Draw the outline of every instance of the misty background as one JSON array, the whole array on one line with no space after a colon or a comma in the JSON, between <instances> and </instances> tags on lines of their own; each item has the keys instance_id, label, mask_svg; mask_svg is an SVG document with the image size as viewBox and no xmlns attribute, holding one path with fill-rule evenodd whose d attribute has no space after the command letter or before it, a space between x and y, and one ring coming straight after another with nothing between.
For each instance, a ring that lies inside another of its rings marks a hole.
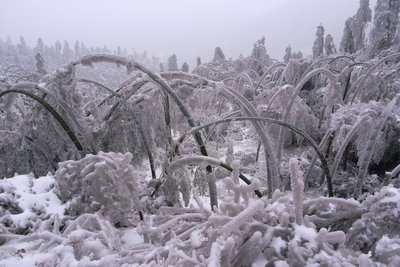
<instances>
[{"instance_id":1,"label":"misty background","mask_svg":"<svg viewBox=\"0 0 400 267\"><path fill-rule=\"evenodd\" d=\"M58 40L62 41L67 40L71 45L78 41L83 41L87 46L103 47L104 45L113 50L120 46L128 49L128 52L142 52L146 50L149 56L154 55L165 61L168 56L177 53L179 65L186 61L193 67L197 56L201 57L203 62L211 60L216 46L221 46L227 58L238 58L240 54L249 55L255 41L265 35L267 52L271 57L281 60L289 43L294 51L302 50L305 55L309 55L315 38L316 27L321 24L325 27L325 34L332 34L337 48L342 36L345 20L356 13L360 0L217 0L149 0L145 1L131 0L87 0L83 1L73 0L3 0L0 12L0 38L4 40L9 35L16 44L20 35L24 37L28 45L35 46L39 37L46 43L51 44ZM370 3L372 10L376 1Z\"/></svg>"}]
</instances>

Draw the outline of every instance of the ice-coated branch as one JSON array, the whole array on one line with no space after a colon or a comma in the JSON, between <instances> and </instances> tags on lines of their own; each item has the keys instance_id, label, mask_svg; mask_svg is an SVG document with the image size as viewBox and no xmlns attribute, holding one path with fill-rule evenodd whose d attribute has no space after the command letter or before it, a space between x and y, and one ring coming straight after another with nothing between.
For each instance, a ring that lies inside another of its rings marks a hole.
<instances>
[{"instance_id":1,"label":"ice-coated branch","mask_svg":"<svg viewBox=\"0 0 400 267\"><path fill-rule=\"evenodd\" d=\"M328 141L334 133L334 131L330 129L328 129L328 130L323 137L318 147L321 150L319 151L324 151L326 146L327 146ZM310 177L318 156L317 152L313 157L311 161L311 163L305 175L304 180L306 186L308 181Z\"/></svg>"},{"instance_id":2,"label":"ice-coated branch","mask_svg":"<svg viewBox=\"0 0 400 267\"><path fill-rule=\"evenodd\" d=\"M230 112L227 114L222 116L222 118L223 118L235 117L241 114L241 111L239 110L235 110L237 111ZM206 138L206 141L209 140L212 134L212 133L216 127L216 125L213 125L212 128L211 127L208 131L208 134Z\"/></svg>"},{"instance_id":3,"label":"ice-coated branch","mask_svg":"<svg viewBox=\"0 0 400 267\"><path fill-rule=\"evenodd\" d=\"M166 171L168 175L171 175L176 169L180 168L189 164L198 164L205 163L213 165L222 167L226 169L231 172L234 171L232 167L226 164L221 160L210 157L204 156L189 156L174 161L170 165L166 167L165 171ZM242 174L239 174L239 178L247 184L250 185L251 181ZM258 197L262 197L263 195L257 190L255 190L255 192Z\"/></svg>"},{"instance_id":4,"label":"ice-coated branch","mask_svg":"<svg viewBox=\"0 0 400 267\"><path fill-rule=\"evenodd\" d=\"M353 93L353 95L350 102L353 103L355 100L357 96L362 89L364 84L366 80L381 64L385 63L390 60L394 60L395 59L400 58L400 53L396 53L385 57L376 62L373 66L370 67L364 75L359 78L358 79L350 89L350 93L346 96L345 102L347 102L351 92Z\"/></svg>"},{"instance_id":5,"label":"ice-coated branch","mask_svg":"<svg viewBox=\"0 0 400 267\"><path fill-rule=\"evenodd\" d=\"M122 65L126 67L129 73L135 68L143 72L147 75L164 91L172 98L186 119L190 127L195 127L196 125L194 120L189 110L181 99L164 79L160 74L156 74L137 62L127 60L125 58L112 55L100 54L95 54L82 57L81 59L73 63L74 65L79 64L87 65L91 65L98 62L107 62L114 63L118 65ZM196 132L198 133L194 133L194 138L196 141L203 156L208 156L207 151L200 133ZM215 186L212 182L209 182L210 195L216 195L216 192L213 193ZM210 202L211 202L211 207L218 206L218 198L212 198ZM212 171L211 166L207 166L207 171L210 172Z\"/></svg>"},{"instance_id":6,"label":"ice-coated branch","mask_svg":"<svg viewBox=\"0 0 400 267\"><path fill-rule=\"evenodd\" d=\"M354 197L358 197L362 191L363 184L368 171L368 167L372 158L373 153L377 142L378 141L379 133L385 125L386 121L392 112L395 107L397 106L400 99L400 94L397 94L387 105L382 112L375 127L371 131L362 155L359 161L360 162L359 167L359 172L357 177L358 181L354 193Z\"/></svg>"},{"instance_id":7,"label":"ice-coated branch","mask_svg":"<svg viewBox=\"0 0 400 267\"><path fill-rule=\"evenodd\" d=\"M192 132L199 131L203 129L212 125L216 125L222 123L237 121L262 121L271 123L279 125L285 127L298 134L305 138L311 145L316 152L321 161L322 167L327 178L328 192L329 196L333 197L333 191L331 181L331 177L328 165L328 162L316 143L308 134L294 126L274 119L261 117L238 117L234 118L228 118L217 120L213 122L208 123L204 125L193 128L188 132L182 135L178 140L175 146L179 146L183 141L187 135L192 134Z\"/></svg>"},{"instance_id":8,"label":"ice-coated branch","mask_svg":"<svg viewBox=\"0 0 400 267\"><path fill-rule=\"evenodd\" d=\"M87 55L82 57L76 61L72 62L73 65L76 65L81 64L85 66L92 66L94 62L95 63L104 63L102 62L113 63L117 65L117 66L122 65L126 67L129 74L134 68L134 67L132 63L128 60L123 57L117 56L118 55L104 54L90 54L92 55Z\"/></svg>"},{"instance_id":9,"label":"ice-coated branch","mask_svg":"<svg viewBox=\"0 0 400 267\"><path fill-rule=\"evenodd\" d=\"M337 170L340 162L345 151L350 141L357 132L360 127L369 117L368 115L365 115L355 122L352 128L348 134L347 134L340 147L336 154L334 161L331 168L331 173L332 179L335 179Z\"/></svg>"},{"instance_id":10,"label":"ice-coated branch","mask_svg":"<svg viewBox=\"0 0 400 267\"><path fill-rule=\"evenodd\" d=\"M295 88L291 85L286 85L279 88L279 89L270 99L265 110L265 114L266 112L267 114L275 100L280 94L288 90L292 90Z\"/></svg>"},{"instance_id":11,"label":"ice-coated branch","mask_svg":"<svg viewBox=\"0 0 400 267\"><path fill-rule=\"evenodd\" d=\"M271 139L267 132L264 128L262 123L256 120L250 120L257 132L263 145L266 159L268 178L267 182L268 184L268 194L270 198L274 190L279 187L280 180L279 165L274 152L274 147ZM222 86L221 89L222 94L227 96L229 98L233 98L233 100L239 107L239 108L245 112L247 116L252 117L259 117L259 115L255 108L244 96L228 87Z\"/></svg>"},{"instance_id":12,"label":"ice-coated branch","mask_svg":"<svg viewBox=\"0 0 400 267\"><path fill-rule=\"evenodd\" d=\"M66 122L56 110L49 104L46 101L39 97L29 92L23 91L25 90L15 89L10 89L4 91L0 93L0 98L5 95L11 93L16 93L23 94L33 99L42 105L56 120L64 130L67 134L77 149L79 151L83 151L83 148L81 144L78 140L71 128L70 128Z\"/></svg>"},{"instance_id":13,"label":"ice-coated branch","mask_svg":"<svg viewBox=\"0 0 400 267\"><path fill-rule=\"evenodd\" d=\"M291 187L293 194L293 201L296 223L298 224L302 224L303 220L303 209L304 189L303 172L300 170L298 160L295 158L291 158L289 161L289 170L291 181Z\"/></svg>"},{"instance_id":14,"label":"ice-coated branch","mask_svg":"<svg viewBox=\"0 0 400 267\"><path fill-rule=\"evenodd\" d=\"M40 92L44 95L42 99L44 100L45 96L49 95L53 100L54 101L61 106L61 107L65 112L69 119L73 122L75 127L81 131L83 132L84 130L81 124L77 121L76 117L71 110L65 100L57 97L53 92L46 88L44 84L38 84L34 82L20 82L22 83L17 83L13 85L10 89L23 90L36 90Z\"/></svg>"},{"instance_id":15,"label":"ice-coated branch","mask_svg":"<svg viewBox=\"0 0 400 267\"><path fill-rule=\"evenodd\" d=\"M337 206L346 207L347 210L357 210L361 207L359 202L353 199L347 199L331 197L332 198L323 197L319 197L314 199L308 200L304 202L303 207L304 213L312 213L315 209L320 210L324 208L324 207L327 208L331 209L332 205ZM341 210L343 209L342 207Z\"/></svg>"},{"instance_id":16,"label":"ice-coated branch","mask_svg":"<svg viewBox=\"0 0 400 267\"><path fill-rule=\"evenodd\" d=\"M315 59L311 65L305 70L300 79L302 79L311 72L314 68L315 67L319 65L325 61L331 60L335 58L336 57L323 57Z\"/></svg>"},{"instance_id":17,"label":"ice-coated branch","mask_svg":"<svg viewBox=\"0 0 400 267\"><path fill-rule=\"evenodd\" d=\"M96 85L98 87L107 91L111 94L118 97L122 97L122 95L105 85L99 82L86 78L77 77L76 80L78 82L86 83L90 83Z\"/></svg>"},{"instance_id":18,"label":"ice-coated branch","mask_svg":"<svg viewBox=\"0 0 400 267\"><path fill-rule=\"evenodd\" d=\"M396 177L396 175L398 175L400 171L400 164L396 166L390 173L389 178L392 179Z\"/></svg>"},{"instance_id":19,"label":"ice-coated branch","mask_svg":"<svg viewBox=\"0 0 400 267\"><path fill-rule=\"evenodd\" d=\"M217 241L212 244L210 254L208 265L208 267L220 267L221 265L221 247L220 245Z\"/></svg>"},{"instance_id":20,"label":"ice-coated branch","mask_svg":"<svg viewBox=\"0 0 400 267\"><path fill-rule=\"evenodd\" d=\"M263 81L272 70L276 68L282 68L286 67L286 63L278 62L276 63L275 63L266 70L261 77L256 85L254 89L257 90L260 86Z\"/></svg>"},{"instance_id":21,"label":"ice-coated branch","mask_svg":"<svg viewBox=\"0 0 400 267\"><path fill-rule=\"evenodd\" d=\"M234 217L220 229L219 228L219 233L225 238L229 237L234 232L238 231L241 226L247 221L251 219L253 215L260 211L259 210L264 208L265 203L266 205L266 200L263 196L263 198L256 200L249 204L247 208L246 208L242 211L236 216Z\"/></svg>"},{"instance_id":22,"label":"ice-coated branch","mask_svg":"<svg viewBox=\"0 0 400 267\"><path fill-rule=\"evenodd\" d=\"M337 82L336 76L329 70L325 68L320 68L312 71L305 75L296 86L286 106L284 116L283 114L282 122L287 123L289 119L290 112L295 100L299 93L302 88L307 81L316 75L321 74L325 75L329 80L330 83L334 86L336 90L340 92L341 91ZM277 145L277 152L276 157L279 163L283 149L283 145L285 133L285 129L284 127L280 127Z\"/></svg>"}]
</instances>

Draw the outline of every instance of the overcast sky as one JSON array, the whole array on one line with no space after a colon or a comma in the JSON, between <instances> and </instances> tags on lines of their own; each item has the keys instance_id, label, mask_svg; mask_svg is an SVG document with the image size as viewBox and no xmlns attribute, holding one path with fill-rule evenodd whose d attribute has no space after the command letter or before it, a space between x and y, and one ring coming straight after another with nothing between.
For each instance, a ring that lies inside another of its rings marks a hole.
<instances>
[{"instance_id":1,"label":"overcast sky","mask_svg":"<svg viewBox=\"0 0 400 267\"><path fill-rule=\"evenodd\" d=\"M192 65L198 55L205 61L212 59L214 47L221 46L227 58L237 58L241 53L245 56L250 54L254 42L264 36L266 37L267 53L273 58L282 59L286 45L291 44L293 50L300 50L309 55L315 38L316 27L321 23L325 28L325 33L330 33L334 38L335 44L339 46L345 20L350 16L355 15L360 0L140 0L2 0L0 12L0 38L4 40L9 34L15 43L20 36L24 36L28 44L35 45L39 36L48 44L52 44L57 40L67 40L72 45L78 40L83 42L88 46L107 46L114 49L118 46L125 47L130 51L133 47L138 53L146 49L149 55L155 55L164 59L173 53L177 53L179 65L186 61Z\"/></svg>"}]
</instances>

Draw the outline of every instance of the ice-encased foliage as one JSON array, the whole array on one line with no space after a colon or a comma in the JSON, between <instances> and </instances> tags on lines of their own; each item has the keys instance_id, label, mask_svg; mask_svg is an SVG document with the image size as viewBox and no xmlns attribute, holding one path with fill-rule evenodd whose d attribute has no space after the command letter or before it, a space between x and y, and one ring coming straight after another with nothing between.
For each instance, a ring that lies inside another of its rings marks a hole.
<instances>
[{"instance_id":1,"label":"ice-encased foliage","mask_svg":"<svg viewBox=\"0 0 400 267\"><path fill-rule=\"evenodd\" d=\"M67 203L67 213L74 216L86 213L92 213L98 211L109 219L114 224L130 225L129 218L136 210L140 210L139 194L141 193L141 186L134 168L130 163L132 157L132 153L126 153L100 152L96 155L87 154L83 159L76 161L66 161L59 164L59 169L56 171L55 176L59 184L60 198Z\"/></svg>"},{"instance_id":2,"label":"ice-encased foliage","mask_svg":"<svg viewBox=\"0 0 400 267\"><path fill-rule=\"evenodd\" d=\"M250 266L254 263L261 264L273 264L277 266L316 266L321 265L332 266L345 262L349 266L371 266L373 262L393 267L397 263L400 191L392 187L386 187L374 195L369 197L360 205L358 201L335 198L305 198L304 205L297 197L276 191L271 199L262 198L257 200L253 199L250 194L258 185L238 185L237 180L239 161L233 161L235 171L224 182L229 182L227 188L235 192L234 196L226 194L217 210L213 213L204 209L200 199L194 196L199 205L186 208L176 207L159 207L156 215L145 215L145 220L138 225L137 230L143 238L134 235L136 230L116 229L112 224L113 218L104 217L97 212L93 214L84 213L78 216L64 216L64 206L53 191L57 188L57 181L49 176L36 179L25 176L18 176L4 180L1 184L3 192L1 196L9 199L16 198L20 208L26 210L21 214L28 214L27 220L34 222L31 232L14 232L16 228L5 226L2 220L1 231L0 263L6 266L16 263L30 266L32 262L49 266L146 266ZM117 163L108 157L102 156L100 162L93 159L94 155L90 155L85 163L89 168L108 161L112 165ZM372 257L358 251L360 242L364 244L376 244ZM297 160L293 159L290 164L296 179L302 179L298 169ZM36 212L33 208L42 203L43 198L49 199L43 208L45 212ZM58 171L58 178L69 179L72 172L63 171L63 176ZM358 220L349 228L343 228L344 222ZM13 211L14 207L3 205L5 213ZM304 219L302 226L295 222L295 217ZM63 169L75 162L70 161L61 164ZM81 183L82 189L91 187L90 183ZM249 195L244 198L236 197L245 192ZM301 193L301 187L294 186L298 192L293 195ZM121 179L117 173L107 172ZM305 217L299 212L299 208L303 210ZM335 227L328 231L326 226ZM118 158L123 162L123 154ZM372 233L377 227L381 230Z\"/></svg>"},{"instance_id":3,"label":"ice-encased foliage","mask_svg":"<svg viewBox=\"0 0 400 267\"><path fill-rule=\"evenodd\" d=\"M372 251L373 255L377 258L381 256L380 253L384 254L391 251L383 251L377 252L377 242L384 238L394 238L398 237L400 230L400 190L391 186L384 187L373 195L368 196L366 200L362 202L361 207L366 210L360 219L355 222L349 230L346 240L346 244L349 248L366 252ZM388 265L390 263L391 257L387 258L381 257ZM395 254L390 256L395 256Z\"/></svg>"}]
</instances>

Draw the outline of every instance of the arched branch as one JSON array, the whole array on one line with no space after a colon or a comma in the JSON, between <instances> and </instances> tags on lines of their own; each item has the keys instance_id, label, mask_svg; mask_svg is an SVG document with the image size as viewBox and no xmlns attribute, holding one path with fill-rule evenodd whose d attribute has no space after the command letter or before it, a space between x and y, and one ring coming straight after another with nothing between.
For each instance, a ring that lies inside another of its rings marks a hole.
<instances>
[{"instance_id":1,"label":"arched branch","mask_svg":"<svg viewBox=\"0 0 400 267\"><path fill-rule=\"evenodd\" d=\"M258 121L251 121L258 134L263 145L264 151L266 158L268 177L267 184L268 182L268 197L272 197L272 194L275 189L280 187L280 182L279 163L274 152L274 148L271 139L268 134L264 128L262 123ZM233 98L233 100L246 115L250 117L260 117L254 106L242 95L236 91L228 87L222 86L221 89L221 93L225 96L229 98Z\"/></svg>"},{"instance_id":2,"label":"arched branch","mask_svg":"<svg viewBox=\"0 0 400 267\"><path fill-rule=\"evenodd\" d=\"M118 97L122 97L122 95L116 92L110 88L103 84L99 82L90 79L78 77L76 79L77 82L88 83L94 84L96 86L107 91L113 95Z\"/></svg>"},{"instance_id":3,"label":"arched branch","mask_svg":"<svg viewBox=\"0 0 400 267\"><path fill-rule=\"evenodd\" d=\"M97 54L93 55L89 55L85 56L78 60L72 63L75 65L80 64L91 66L93 63L100 62L105 62L114 63L118 65L122 65L126 67L128 72L130 72L135 68L143 72L153 80L164 91L172 98L186 119L190 127L195 127L196 125L192 116L185 104L175 92L161 76L160 74L156 74L137 62L131 61L119 56L103 54ZM198 145L202 155L208 156L208 154L202 138L200 134L197 132L193 134L196 141ZM209 191L215 191L214 193L210 192L210 196L216 196L216 189L215 182L209 182ZM218 206L218 199L215 197L211 197L211 207ZM211 166L207 166L206 168L208 172L211 172L212 170Z\"/></svg>"},{"instance_id":4,"label":"arched branch","mask_svg":"<svg viewBox=\"0 0 400 267\"><path fill-rule=\"evenodd\" d=\"M329 65L336 61L340 59L347 59L354 62L355 59L352 57L345 55L341 55L339 56L338 56L330 60L327 64L328 65Z\"/></svg>"},{"instance_id":5,"label":"arched branch","mask_svg":"<svg viewBox=\"0 0 400 267\"><path fill-rule=\"evenodd\" d=\"M275 124L280 125L289 129L297 134L298 134L305 138L311 145L317 154L321 161L322 167L327 178L328 190L329 196L333 196L332 182L329 168L328 163L325 157L314 140L306 133L300 129L292 125L280 121L275 119L259 117L237 117L233 118L226 118L214 121L194 128L184 134L180 137L175 145L174 151L177 151L179 146L184 140L187 135L193 134L193 132L197 132L207 127L212 126L223 123L239 121L255 121L266 122Z\"/></svg>"},{"instance_id":6,"label":"arched branch","mask_svg":"<svg viewBox=\"0 0 400 267\"><path fill-rule=\"evenodd\" d=\"M16 93L23 94L33 99L42 105L56 120L61 126L74 144L78 151L83 151L83 148L81 144L71 129L65 121L54 108L53 108L45 101L39 97L29 92L19 89L10 89L0 93L0 97L10 93Z\"/></svg>"},{"instance_id":7,"label":"arched branch","mask_svg":"<svg viewBox=\"0 0 400 267\"><path fill-rule=\"evenodd\" d=\"M286 63L277 62L279 63L275 63L267 69L260 79L256 85L254 89L257 90L260 86L262 82L265 78L273 69L278 68L286 67Z\"/></svg>"},{"instance_id":8,"label":"arched branch","mask_svg":"<svg viewBox=\"0 0 400 267\"><path fill-rule=\"evenodd\" d=\"M307 81L316 75L321 74L326 75L332 85L336 87L335 89L340 91L339 85L337 83L336 77L332 72L325 68L320 68L312 71L305 75L296 86L291 96L285 109L285 113L284 113L282 121L285 123L289 122L288 121L292 106L294 104L295 100L299 93L302 88ZM281 127L279 131L279 133L277 145L277 153L276 157L278 161L280 161L283 148L283 144L285 133L285 128Z\"/></svg>"},{"instance_id":9,"label":"arched branch","mask_svg":"<svg viewBox=\"0 0 400 267\"><path fill-rule=\"evenodd\" d=\"M227 164L220 160L212 157L204 156L190 156L179 159L178 159L173 162L168 166L167 166L165 170L167 174L172 174L176 169L181 167L185 165L206 163L211 165L218 166L222 167L231 172L232 172L233 168ZM239 178L244 182L250 186L251 182L247 177L242 174L239 174ZM258 190L254 190L255 194L260 198L264 195Z\"/></svg>"},{"instance_id":10,"label":"arched branch","mask_svg":"<svg viewBox=\"0 0 400 267\"><path fill-rule=\"evenodd\" d=\"M354 91L351 99L351 103L353 103L355 101L356 97L364 84L366 80L382 63L386 63L387 61L396 59L400 57L400 53L396 53L385 57L381 59L377 62L371 67L367 70L366 74L360 77L354 84L355 85L350 88L352 92L353 91ZM347 96L346 101L348 98ZM348 96L350 95L349 93Z\"/></svg>"}]
</instances>

